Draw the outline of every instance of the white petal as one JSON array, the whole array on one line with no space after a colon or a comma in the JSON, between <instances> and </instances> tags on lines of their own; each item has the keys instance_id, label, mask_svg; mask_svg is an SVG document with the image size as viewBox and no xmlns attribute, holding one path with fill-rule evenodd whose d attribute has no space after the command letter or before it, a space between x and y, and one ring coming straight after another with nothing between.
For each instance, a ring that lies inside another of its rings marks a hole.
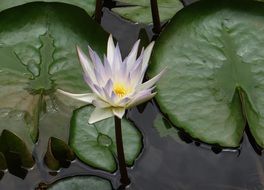
<instances>
[{"instance_id":1,"label":"white petal","mask_svg":"<svg viewBox=\"0 0 264 190\"><path fill-rule=\"evenodd\" d=\"M122 78L126 78L127 74L128 73L126 60L125 60L121 63L119 73L120 71L120 77Z\"/></svg>"},{"instance_id":2,"label":"white petal","mask_svg":"<svg viewBox=\"0 0 264 190\"><path fill-rule=\"evenodd\" d=\"M111 78L112 74L112 68L108 60L105 56L104 54L104 67L105 73L107 76L105 77L110 78Z\"/></svg>"},{"instance_id":3,"label":"white petal","mask_svg":"<svg viewBox=\"0 0 264 190\"><path fill-rule=\"evenodd\" d=\"M105 74L102 73L104 72L101 72L95 69L94 71L97 82L97 84L99 84L101 86L105 85Z\"/></svg>"},{"instance_id":4,"label":"white petal","mask_svg":"<svg viewBox=\"0 0 264 190\"><path fill-rule=\"evenodd\" d=\"M102 67L102 63L100 58L96 52L94 51L93 50L90 46L88 46L89 54L92 61L94 65L101 65Z\"/></svg>"},{"instance_id":5,"label":"white petal","mask_svg":"<svg viewBox=\"0 0 264 190\"><path fill-rule=\"evenodd\" d=\"M140 40L138 40L134 45L131 51L127 57L127 66L128 70L131 70L134 66L136 59L138 51L138 47L139 47Z\"/></svg>"},{"instance_id":6,"label":"white petal","mask_svg":"<svg viewBox=\"0 0 264 190\"><path fill-rule=\"evenodd\" d=\"M118 96L112 91L111 96L111 103L112 101L115 105L118 99Z\"/></svg>"},{"instance_id":7,"label":"white petal","mask_svg":"<svg viewBox=\"0 0 264 190\"><path fill-rule=\"evenodd\" d=\"M139 96L132 100L127 107L130 108L136 106L149 100L153 98L156 94L156 92L149 94L145 94L141 96Z\"/></svg>"},{"instance_id":8,"label":"white petal","mask_svg":"<svg viewBox=\"0 0 264 190\"><path fill-rule=\"evenodd\" d=\"M109 79L103 89L104 92L106 96L109 100L111 99L111 95L113 86L113 83L111 79Z\"/></svg>"},{"instance_id":9,"label":"white petal","mask_svg":"<svg viewBox=\"0 0 264 190\"><path fill-rule=\"evenodd\" d=\"M164 69L157 75L151 79L144 83L139 85L136 89L136 91L140 91L148 89L155 85L156 83L161 77L164 73L166 69L166 68Z\"/></svg>"},{"instance_id":10,"label":"white petal","mask_svg":"<svg viewBox=\"0 0 264 190\"><path fill-rule=\"evenodd\" d=\"M112 109L110 108L94 108L96 109L92 112L88 121L89 124L92 124L101 120L103 120L110 117L114 115Z\"/></svg>"},{"instance_id":11,"label":"white petal","mask_svg":"<svg viewBox=\"0 0 264 190\"><path fill-rule=\"evenodd\" d=\"M85 74L86 75L90 76L91 80L94 81L96 80L95 77L93 70L94 66L93 68L93 64L89 58L85 55L81 49L77 46L76 49L77 47L77 52L79 59L80 62L82 67Z\"/></svg>"},{"instance_id":12,"label":"white petal","mask_svg":"<svg viewBox=\"0 0 264 190\"><path fill-rule=\"evenodd\" d=\"M144 47L143 47L139 56L136 60L133 66L134 67L135 67L139 64L142 64L144 55Z\"/></svg>"},{"instance_id":13,"label":"white petal","mask_svg":"<svg viewBox=\"0 0 264 190\"><path fill-rule=\"evenodd\" d=\"M113 64L110 66L112 66L112 70L115 78L120 76L121 75L120 70L120 69L122 62L122 58L118 43L117 43L114 54Z\"/></svg>"},{"instance_id":14,"label":"white petal","mask_svg":"<svg viewBox=\"0 0 264 190\"><path fill-rule=\"evenodd\" d=\"M148 64L151 54L154 44L154 42L151 42L147 47L144 52L144 54L142 66L142 70L145 70L147 68Z\"/></svg>"},{"instance_id":15,"label":"white petal","mask_svg":"<svg viewBox=\"0 0 264 190\"><path fill-rule=\"evenodd\" d=\"M97 80L98 80L98 75L99 73L100 77L99 81L102 81L104 83L106 82L107 78L104 65L103 65L101 60L97 53L91 49L92 48L88 46L90 57L93 62L94 66L94 74Z\"/></svg>"},{"instance_id":16,"label":"white petal","mask_svg":"<svg viewBox=\"0 0 264 190\"><path fill-rule=\"evenodd\" d=\"M98 94L94 86L94 85L98 83L96 81L96 83L92 81L90 77L88 75L84 75L83 77L85 81L88 85L92 91Z\"/></svg>"},{"instance_id":17,"label":"white petal","mask_svg":"<svg viewBox=\"0 0 264 190\"><path fill-rule=\"evenodd\" d=\"M106 108L111 106L111 105L104 101L99 99L94 99L96 100L93 100L92 104L97 107L102 108Z\"/></svg>"},{"instance_id":18,"label":"white petal","mask_svg":"<svg viewBox=\"0 0 264 190\"><path fill-rule=\"evenodd\" d=\"M128 73L124 80L127 84L128 85L132 87L131 73Z\"/></svg>"},{"instance_id":19,"label":"white petal","mask_svg":"<svg viewBox=\"0 0 264 190\"><path fill-rule=\"evenodd\" d=\"M113 62L114 56L115 46L113 41L112 34L111 34L108 39L107 50L107 58L110 64L114 63Z\"/></svg>"},{"instance_id":20,"label":"white petal","mask_svg":"<svg viewBox=\"0 0 264 190\"><path fill-rule=\"evenodd\" d=\"M70 93L59 89L57 91L60 93L70 97L74 99L76 99L84 102L91 103L96 99L96 95L93 93L77 94Z\"/></svg>"},{"instance_id":21,"label":"white petal","mask_svg":"<svg viewBox=\"0 0 264 190\"><path fill-rule=\"evenodd\" d=\"M116 107L112 108L112 110L115 116L116 116L121 119L122 119L123 115L124 117L125 112L125 108L119 107Z\"/></svg>"},{"instance_id":22,"label":"white petal","mask_svg":"<svg viewBox=\"0 0 264 190\"><path fill-rule=\"evenodd\" d=\"M131 73L132 85L135 86L141 83L140 78L141 80L141 76L145 74L141 72L142 68L142 64L138 64L130 73Z\"/></svg>"},{"instance_id":23,"label":"white petal","mask_svg":"<svg viewBox=\"0 0 264 190\"><path fill-rule=\"evenodd\" d=\"M104 92L101 86L100 88L98 85L94 84L95 91L94 91L100 98L104 98Z\"/></svg>"},{"instance_id":24,"label":"white petal","mask_svg":"<svg viewBox=\"0 0 264 190\"><path fill-rule=\"evenodd\" d=\"M126 106L131 99L132 98L127 97L125 98L124 98L117 103L117 105L119 105L121 107L125 107L125 104Z\"/></svg>"}]
</instances>

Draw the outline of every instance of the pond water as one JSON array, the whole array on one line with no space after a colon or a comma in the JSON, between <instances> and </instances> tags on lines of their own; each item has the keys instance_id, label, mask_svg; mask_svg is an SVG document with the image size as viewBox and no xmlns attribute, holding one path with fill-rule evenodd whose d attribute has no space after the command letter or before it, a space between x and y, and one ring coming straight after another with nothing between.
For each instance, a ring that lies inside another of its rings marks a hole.
<instances>
[{"instance_id":1,"label":"pond water","mask_svg":"<svg viewBox=\"0 0 264 190\"><path fill-rule=\"evenodd\" d=\"M250 137L245 134L240 148L236 150L231 150L221 149L193 141L187 137L177 138L174 133L174 137L168 135L161 137L160 133L153 125L154 121L160 114L155 102L150 102L144 108L144 110L136 108L128 111L127 117L132 120L142 133L144 138L144 149L132 168L127 169L132 183L127 189L132 190L213 190L259 190L264 189L264 158L258 154L253 148L254 142L249 141ZM0 181L0 190L18 190L41 189L45 189L46 185L63 178L71 176L82 175L94 175L109 179L112 183L114 189L118 189L119 185L119 178L118 173L111 174L91 168L76 159L68 168L64 168L57 172L51 172L43 163L42 156L36 156L37 152L35 152L35 157L41 159L36 159L36 164L32 169L28 171L22 168L15 166L5 173ZM102 19L102 24L105 29L116 37L120 44L123 55L127 54L132 45L137 39L140 28L145 26L130 23L122 20L104 8L104 15ZM40 138L39 142L36 146L36 150L42 147ZM151 38L151 32L150 27L146 28ZM11 154L9 159L16 159Z\"/></svg>"}]
</instances>

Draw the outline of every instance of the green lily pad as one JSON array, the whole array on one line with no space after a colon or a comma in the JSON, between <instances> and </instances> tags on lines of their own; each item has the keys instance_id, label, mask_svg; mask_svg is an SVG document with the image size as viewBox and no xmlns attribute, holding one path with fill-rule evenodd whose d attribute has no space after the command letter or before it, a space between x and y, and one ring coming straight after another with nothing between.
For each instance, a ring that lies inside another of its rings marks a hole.
<instances>
[{"instance_id":1,"label":"green lily pad","mask_svg":"<svg viewBox=\"0 0 264 190\"><path fill-rule=\"evenodd\" d=\"M114 8L112 10L117 13L121 16L133 22L145 23L146 24L152 23L152 15L151 11L150 2L149 0L116 0L119 2L124 3L127 5L126 6ZM157 0L160 18L161 22L166 21L172 18L177 12L183 8L183 6L180 0Z\"/></svg>"},{"instance_id":2,"label":"green lily pad","mask_svg":"<svg viewBox=\"0 0 264 190\"><path fill-rule=\"evenodd\" d=\"M183 129L193 137L211 144L218 144L225 147L237 147L241 141L246 122L248 122L250 130L256 141L262 147L264 147L264 63L264 15L263 11L264 7L263 3L251 1L232 1L223 0L219 1L202 1L194 4L185 9L175 16L157 41L151 62L151 67L148 74L152 76L163 68L167 66L167 72L162 78L157 86L158 94L156 98L162 112L166 113L173 124Z\"/></svg>"},{"instance_id":3,"label":"green lily pad","mask_svg":"<svg viewBox=\"0 0 264 190\"><path fill-rule=\"evenodd\" d=\"M1 0L0 7L0 11L1 11L14 7L28 3L35 2L51 2L64 3L72 5L77 6L83 9L91 16L92 16L95 10L95 4L96 0Z\"/></svg>"},{"instance_id":4,"label":"green lily pad","mask_svg":"<svg viewBox=\"0 0 264 190\"><path fill-rule=\"evenodd\" d=\"M55 93L57 88L76 93L88 92L90 90L83 80L82 73L82 69L79 63L76 48L77 43L83 49L90 45L101 55L105 52L107 37L106 33L81 9L77 7L59 3L30 3L25 5L9 9L0 13L0 56L0 132L7 129L22 139L30 151L33 149L34 142L38 140L39 126L41 126L41 131L50 131L40 141L46 145L40 145L47 147L49 138L53 136L67 142L68 138L70 117L73 110L81 105L59 93ZM42 148L43 152L48 149Z\"/></svg>"},{"instance_id":5,"label":"green lily pad","mask_svg":"<svg viewBox=\"0 0 264 190\"><path fill-rule=\"evenodd\" d=\"M98 177L90 176L77 176L79 177L74 177L60 180L47 189L52 190L112 190L112 187L110 182L104 179Z\"/></svg>"},{"instance_id":6,"label":"green lily pad","mask_svg":"<svg viewBox=\"0 0 264 190\"><path fill-rule=\"evenodd\" d=\"M113 172L116 170L117 166L115 158L117 154L116 152L115 133L114 118L109 118L96 123L92 125L88 123L88 119L90 115L93 110L93 106L88 106L79 109L74 112L72 119L70 135L70 145L73 149L77 156L84 162L93 167L108 171L109 172ZM122 128L124 149L125 159L127 165L131 166L139 154L141 150L142 146L142 137L140 133L130 122L125 119L122 119Z\"/></svg>"}]
</instances>

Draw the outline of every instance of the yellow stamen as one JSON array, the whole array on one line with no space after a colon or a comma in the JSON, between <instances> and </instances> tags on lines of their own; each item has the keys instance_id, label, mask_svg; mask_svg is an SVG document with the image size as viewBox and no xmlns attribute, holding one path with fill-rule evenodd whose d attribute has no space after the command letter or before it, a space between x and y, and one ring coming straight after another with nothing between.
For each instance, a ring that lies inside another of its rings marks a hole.
<instances>
[{"instance_id":1,"label":"yellow stamen","mask_svg":"<svg viewBox=\"0 0 264 190\"><path fill-rule=\"evenodd\" d=\"M126 96L130 91L124 84L120 83L115 83L113 87L113 91L117 96L122 97Z\"/></svg>"}]
</instances>

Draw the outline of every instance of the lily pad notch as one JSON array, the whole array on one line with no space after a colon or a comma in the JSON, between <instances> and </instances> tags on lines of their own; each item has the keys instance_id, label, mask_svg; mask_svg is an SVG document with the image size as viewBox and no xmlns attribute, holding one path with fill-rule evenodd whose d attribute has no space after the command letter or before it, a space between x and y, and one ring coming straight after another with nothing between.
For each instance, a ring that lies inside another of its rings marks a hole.
<instances>
[{"instance_id":1,"label":"lily pad notch","mask_svg":"<svg viewBox=\"0 0 264 190\"><path fill-rule=\"evenodd\" d=\"M61 141L68 142L68 126L64 122L70 119L72 111L80 106L79 103L71 100L56 92L57 87L81 93L88 90L82 78L82 70L77 57L76 50L76 43L82 48L88 44L94 47L101 56L105 49L105 43L107 39L106 33L85 11L78 7L62 3L52 3L38 2L28 3L30 0L20 1L8 1L4 0L0 7L1 13L0 25L5 27L0 28L0 55L1 59L0 64L1 71L0 78L0 96L2 101L0 101L0 133L7 130L19 137L26 147L24 153L33 164L34 160L31 160L34 143L37 142L39 135L39 128L45 125L50 136L46 137L47 133L41 135L45 138L42 142L43 144L50 139L50 146L48 149L50 167L57 170L61 165L60 155L67 154L68 147ZM66 158L68 162L73 159L72 153L68 150L69 156ZM1 154L2 169L6 164ZM13 143L10 141L10 146L16 143L16 139L12 137ZM54 124L54 128L50 128L49 122ZM54 147L59 147L59 151L54 151ZM87 1L81 0L75 3L82 2L87 3ZM25 5L16 4L18 3L26 3ZM42 152L37 155L42 155L46 152ZM24 162L22 162L22 166L26 167ZM3 147L7 146L5 141ZM21 156L21 160L26 159ZM41 148L37 151L43 151ZM20 6L12 7L16 5Z\"/></svg>"},{"instance_id":2,"label":"lily pad notch","mask_svg":"<svg viewBox=\"0 0 264 190\"><path fill-rule=\"evenodd\" d=\"M115 134L115 130L114 117L110 118L91 124L88 123L88 119L90 115L94 109L94 107L90 105L90 106L81 107L73 112L71 123L69 143L76 155L80 160L92 167L110 172L115 172L117 168L117 164L116 155L117 157ZM132 166L135 160L141 152L143 145L143 138L140 132L131 122L124 118L123 117L122 121L122 126L123 140L125 159L127 166Z\"/></svg>"},{"instance_id":3,"label":"lily pad notch","mask_svg":"<svg viewBox=\"0 0 264 190\"><path fill-rule=\"evenodd\" d=\"M263 42L264 40L264 4L260 2L250 1L213 1L206 0L193 4L176 14L161 35L156 44L148 73L150 77L154 75L158 72L160 68L167 66L167 74L160 81L157 85L157 89L158 93L156 99L162 112L166 114L172 123L182 129L193 137L209 144L217 144L223 147L239 147L247 121L250 131L258 145L264 148L264 60Z\"/></svg>"}]
</instances>

